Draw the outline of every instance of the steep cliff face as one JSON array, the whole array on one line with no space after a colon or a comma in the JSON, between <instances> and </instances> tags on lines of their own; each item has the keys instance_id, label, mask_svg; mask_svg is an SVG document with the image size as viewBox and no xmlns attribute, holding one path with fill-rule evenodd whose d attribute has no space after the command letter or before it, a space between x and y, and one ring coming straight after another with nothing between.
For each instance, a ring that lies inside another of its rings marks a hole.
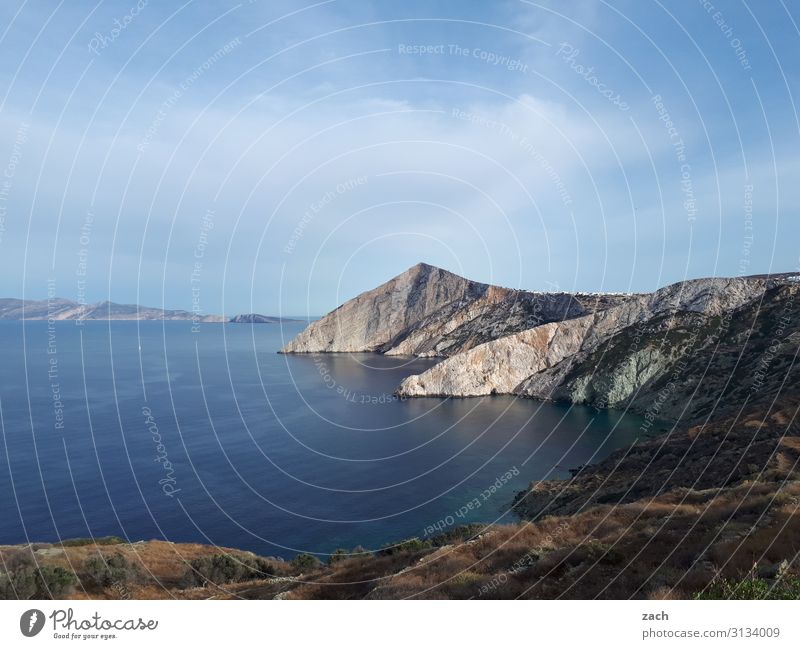
<instances>
[{"instance_id":1,"label":"steep cliff face","mask_svg":"<svg viewBox=\"0 0 800 649\"><path fill-rule=\"evenodd\" d=\"M321 319L313 323L281 350L285 353L382 351L388 342L394 340L403 332L441 309L449 309L449 314L462 305L468 305L485 294L489 286L467 280L451 273L423 264L419 264L372 290L363 293L345 303Z\"/></svg>"},{"instance_id":2,"label":"steep cliff face","mask_svg":"<svg viewBox=\"0 0 800 649\"><path fill-rule=\"evenodd\" d=\"M715 340L714 332L735 310L759 300L769 291L784 285L783 299L797 289L785 277L693 280L672 285L647 296L636 296L620 305L582 317L541 326L485 343L446 360L422 374L406 378L397 391L401 396L478 396L498 393L517 394L545 399L556 398L608 406L618 406L629 402L640 393L651 395L651 389L641 390L663 379L686 353L696 353Z\"/></svg>"},{"instance_id":3,"label":"steep cliff face","mask_svg":"<svg viewBox=\"0 0 800 649\"><path fill-rule=\"evenodd\" d=\"M529 329L544 323L580 317L589 311L576 299L568 294L538 294L490 286L485 294L468 304L459 304L437 311L427 318L411 326L386 345L385 353L392 355L452 356L481 344L509 334Z\"/></svg>"},{"instance_id":4,"label":"steep cliff face","mask_svg":"<svg viewBox=\"0 0 800 649\"><path fill-rule=\"evenodd\" d=\"M310 326L280 351L286 353L375 351L391 355L452 356L488 341L545 323L579 317L597 308L602 308L625 301L628 296L612 296L602 300L589 296L578 297L564 293L534 293L503 288L470 281L447 271L424 264L418 264L390 281L349 301Z\"/></svg>"},{"instance_id":5,"label":"steep cliff face","mask_svg":"<svg viewBox=\"0 0 800 649\"><path fill-rule=\"evenodd\" d=\"M679 282L646 295L601 295L525 292L476 283L440 269L420 264L373 290L360 295L307 328L281 351L288 352L344 352L371 351L394 355L438 356L446 359L420 375L408 376L397 389L400 396L409 397L508 394L589 404L601 407L627 407L658 419L697 418L725 392L727 399L745 397L726 386L726 377L736 374L735 386L749 386L752 381L736 373L762 355L769 336L782 334L779 359L770 361L777 369L796 345L797 314L793 309L800 286L797 275L783 275L701 279ZM746 347L749 356L742 365L740 357Z\"/></svg>"},{"instance_id":6,"label":"steep cliff face","mask_svg":"<svg viewBox=\"0 0 800 649\"><path fill-rule=\"evenodd\" d=\"M719 407L745 403L755 397L779 393L784 382L794 383L799 368L794 358L800 347L800 286L788 284L769 288L758 298L722 314L710 315L693 312L682 312L656 317L644 324L627 328L591 352L578 354L552 369L532 376L520 386L519 393L540 398L550 398L605 407L624 407L662 419L695 421L716 413Z\"/></svg>"}]
</instances>

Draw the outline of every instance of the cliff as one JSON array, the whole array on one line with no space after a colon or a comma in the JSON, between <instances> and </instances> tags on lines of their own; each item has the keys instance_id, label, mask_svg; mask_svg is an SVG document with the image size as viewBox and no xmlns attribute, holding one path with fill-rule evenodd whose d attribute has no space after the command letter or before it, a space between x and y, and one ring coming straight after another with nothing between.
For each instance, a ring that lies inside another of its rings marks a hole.
<instances>
[{"instance_id":1,"label":"cliff","mask_svg":"<svg viewBox=\"0 0 800 649\"><path fill-rule=\"evenodd\" d=\"M789 349L798 342L781 322L782 316L797 324L796 296L800 287L787 275L769 277L729 278L692 280L671 285L650 295L634 297L623 304L590 315L566 321L547 324L482 344L419 375L406 378L397 391L401 396L475 396L501 393L585 403L603 407L629 407L642 413L652 408L655 395L666 389L658 402L658 418L674 418L680 414L687 399L692 399L692 408L700 410L718 395L724 379L738 367L736 359L746 348L750 365L762 355L779 329L786 330L781 339ZM703 390L695 390L701 377L705 381ZM739 387L751 384L740 377Z\"/></svg>"},{"instance_id":2,"label":"cliff","mask_svg":"<svg viewBox=\"0 0 800 649\"><path fill-rule=\"evenodd\" d=\"M778 371L796 343L798 316L794 307L800 284L796 274L686 280L647 294L603 294L534 293L477 283L427 264L419 264L391 280L347 302L307 328L280 351L285 353L358 352L444 357L443 361L421 374L407 377L396 390L401 397L450 396L464 397L506 394L608 407L627 408L657 419L697 418L719 398L739 399L754 381L742 375L742 368L754 365L763 355L778 356L769 365Z\"/></svg>"},{"instance_id":3,"label":"cliff","mask_svg":"<svg viewBox=\"0 0 800 649\"><path fill-rule=\"evenodd\" d=\"M387 282L350 300L310 326L282 349L283 353L353 352L378 352L390 355L452 356L486 342L545 323L579 317L598 309L625 302L629 296L575 296L565 293L535 293L504 288L471 281L449 272L426 264L418 264Z\"/></svg>"}]
</instances>

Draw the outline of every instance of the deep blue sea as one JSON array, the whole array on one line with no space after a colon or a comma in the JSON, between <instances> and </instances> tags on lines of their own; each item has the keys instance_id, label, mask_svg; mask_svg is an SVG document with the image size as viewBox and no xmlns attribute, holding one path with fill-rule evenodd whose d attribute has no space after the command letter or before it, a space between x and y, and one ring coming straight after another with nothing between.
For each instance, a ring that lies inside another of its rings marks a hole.
<instances>
[{"instance_id":1,"label":"deep blue sea","mask_svg":"<svg viewBox=\"0 0 800 649\"><path fill-rule=\"evenodd\" d=\"M179 542L203 542L289 558L300 551L323 553L359 545L372 549L394 540L427 534L431 526L514 519L507 508L515 493L533 479L568 476L567 468L598 459L636 440L640 420L627 415L506 397L396 400L391 394L404 376L429 368L435 361L360 354L284 356L275 352L305 325L204 324L193 334L190 322L88 322L84 324L0 321L0 512L0 544L112 535L134 540L159 538Z\"/></svg>"}]
</instances>

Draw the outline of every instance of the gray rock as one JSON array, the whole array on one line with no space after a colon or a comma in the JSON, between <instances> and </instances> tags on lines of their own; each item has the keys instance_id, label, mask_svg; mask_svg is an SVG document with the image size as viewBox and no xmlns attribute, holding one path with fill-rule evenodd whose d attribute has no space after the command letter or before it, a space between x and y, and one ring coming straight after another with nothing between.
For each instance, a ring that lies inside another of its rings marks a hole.
<instances>
[{"instance_id":1,"label":"gray rock","mask_svg":"<svg viewBox=\"0 0 800 649\"><path fill-rule=\"evenodd\" d=\"M626 300L628 296L575 296L564 293L535 293L504 288L471 281L444 270L424 264L419 264L373 290L361 294L312 324L280 351L287 353L352 352L381 352L389 355L452 356L486 342L545 323L579 317L599 308L606 308Z\"/></svg>"},{"instance_id":2,"label":"gray rock","mask_svg":"<svg viewBox=\"0 0 800 649\"><path fill-rule=\"evenodd\" d=\"M607 405L620 405L642 386L663 372L687 346L683 345L652 346L653 339L675 328L676 324L706 326L713 318L721 321L734 310L763 296L767 289L781 284L781 278L752 277L690 280L671 285L646 296L634 296L619 305L578 318L545 324L482 344L448 359L421 374L406 378L397 390L400 396L479 396L493 394L516 394L543 399L563 398L579 402L596 401L590 396L596 385L596 367L587 362L591 358L600 363L614 363L614 375L606 377L608 384L602 391ZM626 332L623 348L614 358L597 357L596 351L607 348L621 332ZM573 380L569 390L562 389L569 378Z\"/></svg>"}]
</instances>

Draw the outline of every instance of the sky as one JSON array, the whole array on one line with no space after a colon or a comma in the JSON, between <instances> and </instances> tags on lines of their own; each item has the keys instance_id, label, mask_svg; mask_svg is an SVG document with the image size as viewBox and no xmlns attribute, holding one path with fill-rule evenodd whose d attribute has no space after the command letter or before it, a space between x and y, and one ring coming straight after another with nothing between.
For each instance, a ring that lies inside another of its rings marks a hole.
<instances>
[{"instance_id":1,"label":"sky","mask_svg":"<svg viewBox=\"0 0 800 649\"><path fill-rule=\"evenodd\" d=\"M124 302L216 313L319 314L423 261L480 281L529 290L648 291L685 278L795 271L800 263L800 131L797 54L800 49L800 1L599 1L560 2L432 0L395 3L364 0L202 2L5 0L0 6L0 255L0 296Z\"/></svg>"}]
</instances>

